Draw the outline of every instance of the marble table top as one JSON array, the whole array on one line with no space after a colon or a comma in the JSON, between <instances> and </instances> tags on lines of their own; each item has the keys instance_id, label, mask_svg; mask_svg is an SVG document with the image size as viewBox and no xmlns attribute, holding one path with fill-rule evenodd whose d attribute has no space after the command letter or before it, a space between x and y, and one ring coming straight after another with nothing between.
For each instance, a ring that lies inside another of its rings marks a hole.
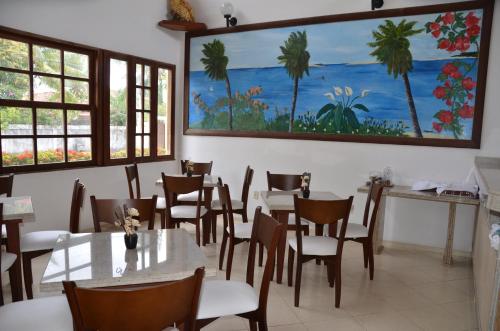
<instances>
[{"instance_id":1,"label":"marble table top","mask_svg":"<svg viewBox=\"0 0 500 331\"><path fill-rule=\"evenodd\" d=\"M294 211L294 194L298 194L300 198L303 194L299 191L261 191L260 193L262 198L264 202L270 210L279 211ZM333 193L324 191L311 191L309 199L316 200L337 200L342 199Z\"/></svg>"},{"instance_id":2,"label":"marble table top","mask_svg":"<svg viewBox=\"0 0 500 331\"><path fill-rule=\"evenodd\" d=\"M60 236L53 251L40 283L40 291L45 292L62 291L62 280L76 281L77 286L91 288L150 283L179 280L193 275L196 268L205 266L205 277L216 276L216 266L209 266L206 258L200 248L186 231L182 229L170 229L166 230L138 231L138 244L136 249L128 250L125 246L123 232L113 232L70 234Z\"/></svg>"},{"instance_id":3,"label":"marble table top","mask_svg":"<svg viewBox=\"0 0 500 331\"><path fill-rule=\"evenodd\" d=\"M35 222L35 216L32 203L30 196L21 196L19 197L0 197L0 201L3 205L3 215L4 221L12 220L17 219L21 219L25 222Z\"/></svg>"},{"instance_id":4,"label":"marble table top","mask_svg":"<svg viewBox=\"0 0 500 331\"><path fill-rule=\"evenodd\" d=\"M487 194L486 207L491 210L498 212L500 212L500 158L486 157L476 157L475 162L475 166L480 177L480 180L484 186L481 189L487 190L481 194Z\"/></svg>"},{"instance_id":5,"label":"marble table top","mask_svg":"<svg viewBox=\"0 0 500 331\"><path fill-rule=\"evenodd\" d=\"M218 176L212 175L205 175L204 178L204 185L203 183L204 188L216 187L217 186ZM160 178L156 180L156 185L163 185L163 183L162 178ZM166 175L173 176L181 176L186 177L186 175L172 174L168 174Z\"/></svg>"},{"instance_id":6,"label":"marble table top","mask_svg":"<svg viewBox=\"0 0 500 331\"><path fill-rule=\"evenodd\" d=\"M396 185L392 187L388 187L384 188L384 195L392 197L404 198L421 200L441 202L456 203L460 204L473 205L479 205L479 199L463 196L447 195L443 194L439 195L433 191L417 191L411 190L411 186L400 186ZM364 185L359 187L357 191L361 193L368 193L370 187Z\"/></svg>"}]
</instances>

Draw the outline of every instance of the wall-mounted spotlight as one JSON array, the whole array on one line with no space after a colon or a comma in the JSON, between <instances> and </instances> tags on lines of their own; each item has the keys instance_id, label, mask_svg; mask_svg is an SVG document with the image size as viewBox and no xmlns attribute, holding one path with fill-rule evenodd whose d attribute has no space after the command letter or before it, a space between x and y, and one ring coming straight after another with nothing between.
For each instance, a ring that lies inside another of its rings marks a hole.
<instances>
[{"instance_id":1,"label":"wall-mounted spotlight","mask_svg":"<svg viewBox=\"0 0 500 331\"><path fill-rule=\"evenodd\" d=\"M384 5L384 1L382 0L374 0L370 1L372 2L372 10L378 9L382 7Z\"/></svg>"},{"instance_id":2,"label":"wall-mounted spotlight","mask_svg":"<svg viewBox=\"0 0 500 331\"><path fill-rule=\"evenodd\" d=\"M222 14L226 20L226 25L227 27L234 26L237 24L237 18L232 16L234 9L232 4L228 2L226 2L221 5L220 10Z\"/></svg>"}]
</instances>

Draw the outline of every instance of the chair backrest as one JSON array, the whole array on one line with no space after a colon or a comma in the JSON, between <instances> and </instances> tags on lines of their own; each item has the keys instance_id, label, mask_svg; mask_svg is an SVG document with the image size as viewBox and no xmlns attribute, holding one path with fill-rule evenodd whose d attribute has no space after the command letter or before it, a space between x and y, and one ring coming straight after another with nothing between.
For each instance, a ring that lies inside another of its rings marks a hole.
<instances>
[{"instance_id":1,"label":"chair backrest","mask_svg":"<svg viewBox=\"0 0 500 331\"><path fill-rule=\"evenodd\" d=\"M85 185L79 182L81 181L77 178L74 182L71 205L70 210L70 218L69 231L72 233L78 233L79 231L80 220L81 210L83 206L85 191Z\"/></svg>"},{"instance_id":2,"label":"chair backrest","mask_svg":"<svg viewBox=\"0 0 500 331\"><path fill-rule=\"evenodd\" d=\"M243 202L244 208L245 210L247 205L250 187L253 179L254 170L249 166L247 166L245 173L244 181L242 190L241 201Z\"/></svg>"},{"instance_id":3,"label":"chair backrest","mask_svg":"<svg viewBox=\"0 0 500 331\"><path fill-rule=\"evenodd\" d=\"M184 330L190 331L195 330L195 323L204 272L203 268L198 268L193 276L177 281L157 285L132 288L110 289L94 289L77 287L74 282L63 281L64 287L74 321L75 329L79 331L95 330L104 331L148 330L155 331L163 330L174 324L184 324Z\"/></svg>"},{"instance_id":4,"label":"chair backrest","mask_svg":"<svg viewBox=\"0 0 500 331\"><path fill-rule=\"evenodd\" d=\"M156 207L157 195L155 195L151 198L131 199L98 199L94 196L90 196L93 218L94 228L95 232L101 232L101 223L108 223L114 225L115 221L115 211L118 207L122 208L125 206L128 208L134 208L138 210L139 214L139 220L142 222L148 222L148 229L152 230L154 226Z\"/></svg>"},{"instance_id":5,"label":"chair backrest","mask_svg":"<svg viewBox=\"0 0 500 331\"><path fill-rule=\"evenodd\" d=\"M262 213L261 207L260 206L256 208L250 242L248 259L246 280L249 285L253 286L254 281L255 261L257 243L261 243L266 249L267 253L267 257L262 278L260 291L259 294L259 311L264 314L266 313L270 282L274 271L275 257L278 245L285 231L285 225L280 223L272 217Z\"/></svg>"},{"instance_id":6,"label":"chair backrest","mask_svg":"<svg viewBox=\"0 0 500 331\"><path fill-rule=\"evenodd\" d=\"M302 233L300 230L300 223L302 218L319 225L329 225L329 237L338 237L337 251L337 255L341 257L344 240L353 198L352 196L347 199L341 200L317 200L300 198L296 193L294 196L295 216L297 243L297 253L302 255ZM337 223L342 220L341 230L338 236L336 235Z\"/></svg>"},{"instance_id":7,"label":"chair backrest","mask_svg":"<svg viewBox=\"0 0 500 331\"><path fill-rule=\"evenodd\" d=\"M197 219L200 215L200 210L202 203L202 195L204 179L204 175L195 175L191 177L181 176L169 176L162 172L162 177L164 192L166 199L167 214L170 218L170 209L173 205L174 197L180 194L186 194L197 191L198 192L197 205Z\"/></svg>"},{"instance_id":8,"label":"chair backrest","mask_svg":"<svg viewBox=\"0 0 500 331\"><path fill-rule=\"evenodd\" d=\"M196 175L210 175L212 170L213 161L212 161L204 163L202 162L193 162L193 174ZM182 174L186 174L187 172L187 162L190 160L181 160L181 170Z\"/></svg>"},{"instance_id":9,"label":"chair backrest","mask_svg":"<svg viewBox=\"0 0 500 331\"><path fill-rule=\"evenodd\" d=\"M127 180L129 192L129 197L132 199L137 198L141 198L140 185L138 167L136 163L133 164L129 166L125 166L125 169ZM133 186L135 180L135 193L134 195L134 190Z\"/></svg>"},{"instance_id":10,"label":"chair backrest","mask_svg":"<svg viewBox=\"0 0 500 331\"><path fill-rule=\"evenodd\" d=\"M219 177L218 186L218 190L219 200L222 208L223 222L223 229L229 228L229 233L231 237L234 237L235 232L234 229L234 222L233 211L230 193L229 187L227 184L223 185L221 180Z\"/></svg>"},{"instance_id":11,"label":"chair backrest","mask_svg":"<svg viewBox=\"0 0 500 331\"><path fill-rule=\"evenodd\" d=\"M379 207L380 205L381 199L383 192L384 186L379 183L372 183L368 194L364 212L363 223L364 226L368 227L368 234L370 238L372 237ZM371 216L370 213L370 207L373 200L373 207L371 210Z\"/></svg>"},{"instance_id":12,"label":"chair backrest","mask_svg":"<svg viewBox=\"0 0 500 331\"><path fill-rule=\"evenodd\" d=\"M10 174L0 176L0 195L1 195L5 194L7 197L11 197L12 195L13 182L14 178L14 174L12 173Z\"/></svg>"},{"instance_id":13,"label":"chair backrest","mask_svg":"<svg viewBox=\"0 0 500 331\"><path fill-rule=\"evenodd\" d=\"M300 189L302 181L301 179L301 175L281 174L271 174L268 170L267 173L268 191L275 189L283 191L290 191Z\"/></svg>"}]
</instances>

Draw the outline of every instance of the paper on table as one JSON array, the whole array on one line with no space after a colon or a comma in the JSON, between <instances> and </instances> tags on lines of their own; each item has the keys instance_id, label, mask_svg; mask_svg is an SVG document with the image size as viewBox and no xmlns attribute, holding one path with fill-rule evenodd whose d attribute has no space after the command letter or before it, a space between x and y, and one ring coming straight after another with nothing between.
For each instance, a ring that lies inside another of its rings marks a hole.
<instances>
[{"instance_id":1,"label":"paper on table","mask_svg":"<svg viewBox=\"0 0 500 331\"><path fill-rule=\"evenodd\" d=\"M440 183L427 180L424 180L415 182L412 186L411 189L415 191L430 190L436 189L436 193L440 194L445 191L456 191L460 192L463 191L473 193L471 194L476 195L478 191L478 186L472 183Z\"/></svg>"}]
</instances>

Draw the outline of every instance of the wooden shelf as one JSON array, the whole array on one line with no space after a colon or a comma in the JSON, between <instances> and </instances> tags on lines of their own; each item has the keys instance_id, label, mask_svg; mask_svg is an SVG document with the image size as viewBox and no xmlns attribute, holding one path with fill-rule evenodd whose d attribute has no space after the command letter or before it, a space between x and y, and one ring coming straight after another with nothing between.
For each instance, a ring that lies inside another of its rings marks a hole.
<instances>
[{"instance_id":1,"label":"wooden shelf","mask_svg":"<svg viewBox=\"0 0 500 331\"><path fill-rule=\"evenodd\" d=\"M190 32L195 31L202 31L207 29L206 25L204 23L192 22L177 21L171 20L163 20L158 23L161 27L171 30L180 31Z\"/></svg>"}]
</instances>

